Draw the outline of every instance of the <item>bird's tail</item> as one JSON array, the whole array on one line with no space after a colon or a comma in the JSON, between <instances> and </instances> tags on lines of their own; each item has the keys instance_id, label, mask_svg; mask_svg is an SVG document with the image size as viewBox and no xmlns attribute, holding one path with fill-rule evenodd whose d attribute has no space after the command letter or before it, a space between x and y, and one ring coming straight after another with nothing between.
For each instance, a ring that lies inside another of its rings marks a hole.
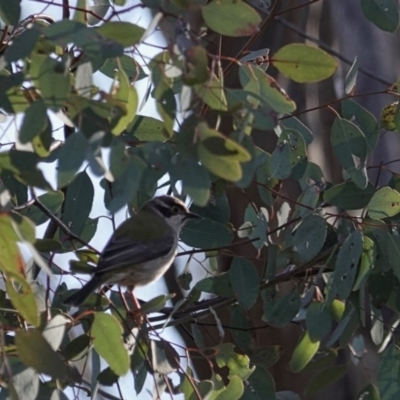
<instances>
[{"instance_id":1,"label":"bird's tail","mask_svg":"<svg viewBox=\"0 0 400 400\"><path fill-rule=\"evenodd\" d=\"M85 301L88 296L102 284L101 278L100 280L99 277L94 276L90 281L86 283L83 287L73 294L64 300L63 302L65 305L78 306Z\"/></svg>"}]
</instances>

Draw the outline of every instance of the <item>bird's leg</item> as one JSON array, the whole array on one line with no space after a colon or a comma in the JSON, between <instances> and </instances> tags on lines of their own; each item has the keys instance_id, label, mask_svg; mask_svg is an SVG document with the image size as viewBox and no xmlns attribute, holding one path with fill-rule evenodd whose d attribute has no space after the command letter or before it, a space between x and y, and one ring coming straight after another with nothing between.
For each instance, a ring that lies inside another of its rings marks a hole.
<instances>
[{"instance_id":1,"label":"bird's leg","mask_svg":"<svg viewBox=\"0 0 400 400\"><path fill-rule=\"evenodd\" d=\"M129 292L131 302L133 303L133 309L129 306L126 300L125 294L126 292L124 294L120 292L121 297L124 305L127 311L127 314L131 315L138 325L139 326L141 326L143 322L143 317L141 314L140 309L141 307L139 302L133 292L134 287L127 287L127 292Z\"/></svg>"},{"instance_id":2,"label":"bird's leg","mask_svg":"<svg viewBox=\"0 0 400 400\"><path fill-rule=\"evenodd\" d=\"M133 289L134 291L134 287L130 287L132 286L128 287L127 288L128 292L129 291L131 299L135 307L135 310L133 311L136 311L140 313L140 310L141 306L138 300L134 294Z\"/></svg>"}]
</instances>

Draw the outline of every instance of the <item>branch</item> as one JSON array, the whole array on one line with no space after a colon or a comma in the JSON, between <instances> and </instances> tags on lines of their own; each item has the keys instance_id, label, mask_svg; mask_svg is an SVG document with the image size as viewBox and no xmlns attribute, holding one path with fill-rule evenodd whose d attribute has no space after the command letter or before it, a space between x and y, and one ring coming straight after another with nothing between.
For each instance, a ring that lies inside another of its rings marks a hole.
<instances>
[{"instance_id":1,"label":"branch","mask_svg":"<svg viewBox=\"0 0 400 400\"><path fill-rule=\"evenodd\" d=\"M34 201L34 205L40 209L45 215L49 217L51 221L63 231L68 237L77 241L88 248L93 251L97 254L101 253L98 251L88 243L81 238L70 230L65 224L46 207L37 197L33 189L31 189L32 196Z\"/></svg>"}]
</instances>

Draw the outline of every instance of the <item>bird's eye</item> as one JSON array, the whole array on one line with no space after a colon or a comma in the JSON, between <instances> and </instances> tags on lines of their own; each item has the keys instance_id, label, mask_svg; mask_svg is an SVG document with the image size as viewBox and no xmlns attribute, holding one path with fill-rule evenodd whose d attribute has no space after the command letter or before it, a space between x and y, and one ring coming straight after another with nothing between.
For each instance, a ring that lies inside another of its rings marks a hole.
<instances>
[{"instance_id":1,"label":"bird's eye","mask_svg":"<svg viewBox=\"0 0 400 400\"><path fill-rule=\"evenodd\" d=\"M180 208L177 206L173 206L172 209L173 213L178 214L180 212Z\"/></svg>"}]
</instances>

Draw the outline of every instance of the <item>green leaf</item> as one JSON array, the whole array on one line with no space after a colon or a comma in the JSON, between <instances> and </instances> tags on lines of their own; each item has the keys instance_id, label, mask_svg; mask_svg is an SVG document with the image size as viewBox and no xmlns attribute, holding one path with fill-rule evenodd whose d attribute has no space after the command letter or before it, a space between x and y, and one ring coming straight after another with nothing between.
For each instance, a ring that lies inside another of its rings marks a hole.
<instances>
[{"instance_id":1,"label":"green leaf","mask_svg":"<svg viewBox=\"0 0 400 400\"><path fill-rule=\"evenodd\" d=\"M331 128L331 144L336 157L340 163L350 176L352 180L358 187L362 189L366 188L368 184L366 168L367 145L364 135L358 127L352 123L337 116ZM356 164L353 156L359 157L359 163Z\"/></svg>"},{"instance_id":2,"label":"green leaf","mask_svg":"<svg viewBox=\"0 0 400 400\"><path fill-rule=\"evenodd\" d=\"M97 379L100 384L106 386L112 386L118 382L119 377L118 377L109 367L105 369L98 375Z\"/></svg>"},{"instance_id":3,"label":"green leaf","mask_svg":"<svg viewBox=\"0 0 400 400\"><path fill-rule=\"evenodd\" d=\"M84 171L79 173L68 187L67 195L65 200L63 212L61 219L70 229L73 232L77 235L81 235L91 211L94 194L94 188L92 182L87 173Z\"/></svg>"},{"instance_id":4,"label":"green leaf","mask_svg":"<svg viewBox=\"0 0 400 400\"><path fill-rule=\"evenodd\" d=\"M346 210L354 210L361 209L367 206L373 196L375 192L375 188L369 183L365 189L361 189L353 182L349 181L333 186L323 193L324 201L339 208L342 208Z\"/></svg>"},{"instance_id":5,"label":"green leaf","mask_svg":"<svg viewBox=\"0 0 400 400\"><path fill-rule=\"evenodd\" d=\"M365 281L366 278L374 266L375 260L375 253L376 251L374 242L368 237L364 235L363 242L363 247L361 256L360 267L352 290L358 290ZM400 273L398 276L400 277Z\"/></svg>"},{"instance_id":6,"label":"green leaf","mask_svg":"<svg viewBox=\"0 0 400 400\"><path fill-rule=\"evenodd\" d=\"M338 356L338 351L330 348L320 348L312 359L302 371L320 371L334 364Z\"/></svg>"},{"instance_id":7,"label":"green leaf","mask_svg":"<svg viewBox=\"0 0 400 400\"><path fill-rule=\"evenodd\" d=\"M258 348L257 351L253 352L251 357L251 361L253 364L260 365L263 367L268 369L277 363L280 359L283 353L283 347L279 345L273 345L275 346L270 346L262 348Z\"/></svg>"},{"instance_id":8,"label":"green leaf","mask_svg":"<svg viewBox=\"0 0 400 400\"><path fill-rule=\"evenodd\" d=\"M13 274L8 271L7 276L6 287L7 293L12 303L15 308L28 323L36 327L40 326L40 317L35 294L32 288L28 282L18 274Z\"/></svg>"},{"instance_id":9,"label":"green leaf","mask_svg":"<svg viewBox=\"0 0 400 400\"><path fill-rule=\"evenodd\" d=\"M375 265L377 269L382 271L386 271L391 264L390 257L387 250L387 244L391 239L391 234L389 233L387 225L383 221L377 220L368 220L364 221L370 226L364 225L364 231L365 235L369 236L375 243Z\"/></svg>"},{"instance_id":10,"label":"green leaf","mask_svg":"<svg viewBox=\"0 0 400 400\"><path fill-rule=\"evenodd\" d=\"M20 330L16 332L15 338L15 342L19 358L24 364L33 368L38 372L48 375L54 379L64 380L67 376L67 368L59 355L54 351L50 345L42 335L40 331L35 330L25 331Z\"/></svg>"},{"instance_id":11,"label":"green leaf","mask_svg":"<svg viewBox=\"0 0 400 400\"><path fill-rule=\"evenodd\" d=\"M3 212L0 216L0 255L1 253L0 262L0 270L8 274L18 274L24 281L24 262L17 245L17 242L19 239L13 227L11 219L9 215Z\"/></svg>"},{"instance_id":12,"label":"green leaf","mask_svg":"<svg viewBox=\"0 0 400 400\"><path fill-rule=\"evenodd\" d=\"M45 193L37 198L48 210L55 214L59 211L64 200L64 196L63 192L59 191ZM33 205L21 210L20 214L24 216L29 218L36 226L38 226L48 221L49 217L42 212L36 205Z\"/></svg>"},{"instance_id":13,"label":"green leaf","mask_svg":"<svg viewBox=\"0 0 400 400\"><path fill-rule=\"evenodd\" d=\"M351 99L345 99L341 104L341 109L344 119L351 120L354 116L358 124L365 137L367 144L367 154L371 154L375 148L376 145L379 138L379 129L378 124L374 115L356 102Z\"/></svg>"},{"instance_id":14,"label":"green leaf","mask_svg":"<svg viewBox=\"0 0 400 400\"><path fill-rule=\"evenodd\" d=\"M34 48L41 34L40 29L35 25L31 26L33 27L28 27L21 33L15 36L12 41L6 49L4 55L7 62L11 63L19 60L24 58L30 54ZM0 10L1 8L1 1L0 3ZM16 4L18 0L14 2Z\"/></svg>"},{"instance_id":15,"label":"green leaf","mask_svg":"<svg viewBox=\"0 0 400 400\"><path fill-rule=\"evenodd\" d=\"M301 193L296 202L295 210L292 217L299 216L306 219L310 214L316 207L320 198L320 188L316 185L310 185L312 186L307 186L305 190Z\"/></svg>"},{"instance_id":16,"label":"green leaf","mask_svg":"<svg viewBox=\"0 0 400 400\"><path fill-rule=\"evenodd\" d=\"M14 0L10 2L9 0L0 0L0 16L3 21L8 25L12 25L14 26L18 25L19 19L20 19L21 9L20 0Z\"/></svg>"},{"instance_id":17,"label":"green leaf","mask_svg":"<svg viewBox=\"0 0 400 400\"><path fill-rule=\"evenodd\" d=\"M281 48L270 58L270 62L283 74L296 82L302 83L317 82L328 78L334 74L337 68L337 63L334 58L324 51L318 48L300 43L292 43Z\"/></svg>"},{"instance_id":18,"label":"green leaf","mask_svg":"<svg viewBox=\"0 0 400 400\"><path fill-rule=\"evenodd\" d=\"M358 268L358 264L362 253L363 245L363 236L362 231L356 230L349 236L348 236L340 248L335 264L335 269L333 273L332 288L331 290L335 290L339 298L339 299L346 300L351 293Z\"/></svg>"},{"instance_id":19,"label":"green leaf","mask_svg":"<svg viewBox=\"0 0 400 400\"><path fill-rule=\"evenodd\" d=\"M345 311L342 318L330 337L326 344L327 347L331 347L339 340L341 346L346 348L347 344L344 341L351 338L354 334L359 322L359 316L355 309L351 304L352 303L347 303ZM329 298L327 298L325 303L329 304ZM348 335L350 330L351 336ZM330 294L328 292L328 297Z\"/></svg>"},{"instance_id":20,"label":"green leaf","mask_svg":"<svg viewBox=\"0 0 400 400\"><path fill-rule=\"evenodd\" d=\"M195 94L207 105L212 109L218 111L227 111L227 101L223 83L220 78L213 74L212 73L209 80L201 84L195 85L193 87Z\"/></svg>"},{"instance_id":21,"label":"green leaf","mask_svg":"<svg viewBox=\"0 0 400 400\"><path fill-rule=\"evenodd\" d=\"M61 147L58 158L57 179L57 187L60 188L67 186L72 180L84 161L88 145L87 139L79 132L76 132L69 136L63 146Z\"/></svg>"},{"instance_id":22,"label":"green leaf","mask_svg":"<svg viewBox=\"0 0 400 400\"><path fill-rule=\"evenodd\" d=\"M94 28L88 28L80 22L64 19L65 20L55 22L47 27L44 31L45 37L55 44L62 46L72 43L82 48L88 60L93 60L97 63L103 64L106 59L111 58L118 57L123 55L124 47L116 42L111 41L100 34Z\"/></svg>"},{"instance_id":23,"label":"green leaf","mask_svg":"<svg viewBox=\"0 0 400 400\"><path fill-rule=\"evenodd\" d=\"M293 257L296 262L305 263L313 259L321 250L326 238L327 230L327 225L325 219L316 215L311 215L302 221L298 228L296 230L293 239L292 252L293 250Z\"/></svg>"},{"instance_id":24,"label":"green leaf","mask_svg":"<svg viewBox=\"0 0 400 400\"><path fill-rule=\"evenodd\" d=\"M76 361L82 358L89 350L91 345L90 344L91 338L87 334L83 334L78 336L70 341L66 346L63 353L67 360Z\"/></svg>"},{"instance_id":25,"label":"green leaf","mask_svg":"<svg viewBox=\"0 0 400 400\"><path fill-rule=\"evenodd\" d=\"M27 143L33 140L33 138L41 133L45 130L47 123L47 110L45 105L42 100L37 100L31 104L25 112L19 134L19 138L22 143Z\"/></svg>"},{"instance_id":26,"label":"green leaf","mask_svg":"<svg viewBox=\"0 0 400 400\"><path fill-rule=\"evenodd\" d=\"M333 384L343 378L347 370L347 365L339 365L330 368L319 373L313 377L304 392L306 396L313 396L319 391Z\"/></svg>"},{"instance_id":27,"label":"green leaf","mask_svg":"<svg viewBox=\"0 0 400 400\"><path fill-rule=\"evenodd\" d=\"M227 297L233 296L230 279L228 273L221 273L221 274L206 278L203 279L197 282L195 286L195 290L211 293L215 294L220 296Z\"/></svg>"},{"instance_id":28,"label":"green leaf","mask_svg":"<svg viewBox=\"0 0 400 400\"><path fill-rule=\"evenodd\" d=\"M105 206L113 213L114 213L131 201L137 193L141 186L143 176L147 167L146 163L141 158L134 156L130 157L125 157L126 164L122 166L122 171L111 184L112 198L110 202ZM113 148L111 154L111 169L115 164L113 157Z\"/></svg>"},{"instance_id":29,"label":"green leaf","mask_svg":"<svg viewBox=\"0 0 400 400\"><path fill-rule=\"evenodd\" d=\"M223 383L222 378L218 375L213 374L212 379L213 384L214 388L212 395L207 400L240 400L243 394L244 388L242 380L237 376L232 376L226 388Z\"/></svg>"},{"instance_id":30,"label":"green leaf","mask_svg":"<svg viewBox=\"0 0 400 400\"><path fill-rule=\"evenodd\" d=\"M291 320L296 316L300 309L301 303L300 297L297 291L295 290L283 296L279 297L277 292L273 289L266 289L260 292L263 302L263 313L262 320L275 327L282 327L290 323Z\"/></svg>"},{"instance_id":31,"label":"green leaf","mask_svg":"<svg viewBox=\"0 0 400 400\"><path fill-rule=\"evenodd\" d=\"M386 244L386 252L389 259L390 265L396 277L400 280L400 266L398 262L398 258L400 254L400 237L396 235L388 235L388 240Z\"/></svg>"},{"instance_id":32,"label":"green leaf","mask_svg":"<svg viewBox=\"0 0 400 400\"><path fill-rule=\"evenodd\" d=\"M207 170L202 166L201 166L197 160L187 159L183 157L178 157L177 163L172 165L169 171L172 182L182 181L182 189L183 193L190 196L195 204L199 206L206 206L210 197L210 176Z\"/></svg>"},{"instance_id":33,"label":"green leaf","mask_svg":"<svg viewBox=\"0 0 400 400\"><path fill-rule=\"evenodd\" d=\"M32 145L35 152L38 156L43 158L50 155L50 150L53 140L52 134L53 130L50 118L46 115L46 124L44 130L32 139Z\"/></svg>"},{"instance_id":34,"label":"green leaf","mask_svg":"<svg viewBox=\"0 0 400 400\"><path fill-rule=\"evenodd\" d=\"M219 223L206 218L201 218L203 219L191 220L184 227L180 236L182 241L188 246L198 248L209 248L225 246L231 243L234 236L231 230Z\"/></svg>"},{"instance_id":35,"label":"green leaf","mask_svg":"<svg viewBox=\"0 0 400 400\"><path fill-rule=\"evenodd\" d=\"M313 141L313 135L309 128L304 125L300 120L293 116L292 117L281 119L280 124L285 128L299 132L302 136L307 146L308 145Z\"/></svg>"},{"instance_id":36,"label":"green leaf","mask_svg":"<svg viewBox=\"0 0 400 400\"><path fill-rule=\"evenodd\" d=\"M315 342L323 339L328 332L330 332L332 323L331 313L329 309L325 303L319 302L312 302L307 309L306 319L306 323L309 336L311 341Z\"/></svg>"},{"instance_id":37,"label":"green leaf","mask_svg":"<svg viewBox=\"0 0 400 400\"><path fill-rule=\"evenodd\" d=\"M212 198L205 207L192 204L190 208L190 211L204 218L208 218L215 221L220 223L225 224L229 223L229 219L231 214L230 207L226 193L224 189L223 181L220 181L220 189L218 189L218 184L213 185L214 192Z\"/></svg>"},{"instance_id":38,"label":"green leaf","mask_svg":"<svg viewBox=\"0 0 400 400\"><path fill-rule=\"evenodd\" d=\"M320 343L319 341L312 341L308 331L305 331L298 343L293 353L290 361L289 366L292 372L297 373L303 370L306 366L311 360L319 349Z\"/></svg>"},{"instance_id":39,"label":"green leaf","mask_svg":"<svg viewBox=\"0 0 400 400\"><path fill-rule=\"evenodd\" d=\"M62 247L61 243L59 241L50 239L37 239L34 244L35 247L38 252L54 252L61 249Z\"/></svg>"},{"instance_id":40,"label":"green leaf","mask_svg":"<svg viewBox=\"0 0 400 400\"><path fill-rule=\"evenodd\" d=\"M288 129L283 129L278 140L277 148L283 143L288 144L289 152L289 159L291 171L292 176L296 179L302 178L307 166L307 159L306 144L304 139L300 133L294 130ZM274 156L275 151L273 152L271 163Z\"/></svg>"},{"instance_id":41,"label":"green leaf","mask_svg":"<svg viewBox=\"0 0 400 400\"><path fill-rule=\"evenodd\" d=\"M202 7L202 15L207 26L216 32L223 35L237 37L249 36L257 33L261 22L261 17L255 10L245 3L240 0L213 0L204 7Z\"/></svg>"},{"instance_id":42,"label":"green leaf","mask_svg":"<svg viewBox=\"0 0 400 400\"><path fill-rule=\"evenodd\" d=\"M28 200L27 186L18 181L10 170L5 169L0 171L0 179L2 183L8 190L12 196L12 200L15 205L21 205L27 202Z\"/></svg>"},{"instance_id":43,"label":"green leaf","mask_svg":"<svg viewBox=\"0 0 400 400\"><path fill-rule=\"evenodd\" d=\"M232 327L231 333L237 346L246 354L251 354L255 346L251 331L252 326L251 321L247 314L243 309L236 305L231 307L231 315L230 324ZM253 359L250 360L254 363Z\"/></svg>"},{"instance_id":44,"label":"green leaf","mask_svg":"<svg viewBox=\"0 0 400 400\"><path fill-rule=\"evenodd\" d=\"M130 125L127 130L127 134L136 138L141 141L163 141L167 140L169 136L167 132L164 131L164 123L156 118L139 115L137 115Z\"/></svg>"},{"instance_id":45,"label":"green leaf","mask_svg":"<svg viewBox=\"0 0 400 400\"><path fill-rule=\"evenodd\" d=\"M180 393L184 394L184 398L190 400L195 400L199 398L198 393L199 393L201 399L209 399L213 392L214 387L212 382L208 380L206 381L201 381L197 383L192 376L192 372L188 366L185 376L180 385L179 389ZM194 390L194 385L197 390Z\"/></svg>"},{"instance_id":46,"label":"green leaf","mask_svg":"<svg viewBox=\"0 0 400 400\"><path fill-rule=\"evenodd\" d=\"M400 193L390 187L386 186L376 191L372 197L367 207L369 217L373 219L381 219L394 216L400 212Z\"/></svg>"},{"instance_id":47,"label":"green leaf","mask_svg":"<svg viewBox=\"0 0 400 400\"><path fill-rule=\"evenodd\" d=\"M231 379L235 376L239 377L242 380L246 380L253 372L255 368L254 365L251 369L249 366L250 362L249 358L245 355L240 354L234 351L234 345L231 343L224 343L215 347L216 355L216 361L217 365L221 368L225 366L228 367L229 371L228 378Z\"/></svg>"},{"instance_id":48,"label":"green leaf","mask_svg":"<svg viewBox=\"0 0 400 400\"><path fill-rule=\"evenodd\" d=\"M122 104L126 109L126 114L120 118L116 126L113 127L112 132L115 135L120 135L131 123L135 117L138 105L138 96L135 88L131 86L128 77L125 72L120 68L117 73L117 77L119 82L118 90L114 98Z\"/></svg>"},{"instance_id":49,"label":"green leaf","mask_svg":"<svg viewBox=\"0 0 400 400\"><path fill-rule=\"evenodd\" d=\"M382 354L379 361L378 374L378 386L380 395L382 400L389 400L397 398L400 394L400 385L398 380L393 378L400 375L400 352L398 348L395 344L390 344L385 350Z\"/></svg>"},{"instance_id":50,"label":"green leaf","mask_svg":"<svg viewBox=\"0 0 400 400\"><path fill-rule=\"evenodd\" d=\"M99 70L103 74L112 79L115 79L115 70L122 68L125 72L131 82L135 82L142 79L146 78L148 76L143 70L137 62L137 61L127 55L123 54L123 55L117 58L110 58L106 60Z\"/></svg>"},{"instance_id":51,"label":"green leaf","mask_svg":"<svg viewBox=\"0 0 400 400\"><path fill-rule=\"evenodd\" d=\"M67 67L62 63L50 57L46 57L46 58L41 65L38 78L38 85L41 92L42 98L46 106L56 111L57 111L64 106L71 87L70 74L65 71Z\"/></svg>"},{"instance_id":52,"label":"green leaf","mask_svg":"<svg viewBox=\"0 0 400 400\"><path fill-rule=\"evenodd\" d=\"M253 390L253 392L258 396L255 398L259 399L264 398L262 399L274 400L276 399L275 394L275 384L272 375L264 368L258 365L254 371L248 379L249 384Z\"/></svg>"},{"instance_id":53,"label":"green leaf","mask_svg":"<svg viewBox=\"0 0 400 400\"><path fill-rule=\"evenodd\" d=\"M394 32L397 30L399 23L399 16L397 4L394 0L361 0L362 10L366 18L372 22L378 27L383 30L389 32Z\"/></svg>"},{"instance_id":54,"label":"green leaf","mask_svg":"<svg viewBox=\"0 0 400 400\"><path fill-rule=\"evenodd\" d=\"M260 196L266 206L272 206L274 199L273 192L269 189L273 189L279 184L279 180L270 178L272 177L271 157L269 153L265 153L266 157L266 162L257 169L257 173L256 178L257 176L258 189Z\"/></svg>"},{"instance_id":55,"label":"green leaf","mask_svg":"<svg viewBox=\"0 0 400 400\"><path fill-rule=\"evenodd\" d=\"M255 205L249 204L245 211L244 220L244 224L240 228L238 232L239 237L247 237L250 239L256 239L251 243L257 250L261 250L263 247L268 245L267 237L268 225L268 214L266 210L255 211L254 206Z\"/></svg>"},{"instance_id":56,"label":"green leaf","mask_svg":"<svg viewBox=\"0 0 400 400\"><path fill-rule=\"evenodd\" d=\"M145 302L141 307L141 312L143 315L159 311L166 306L167 301L168 301L173 297L173 293L169 295L160 295L150 300Z\"/></svg>"},{"instance_id":57,"label":"green leaf","mask_svg":"<svg viewBox=\"0 0 400 400\"><path fill-rule=\"evenodd\" d=\"M259 281L260 279L257 271L253 264L246 260L241 258L234 258L229 271L229 275L232 289L236 298L238 299L239 304L243 309L248 310L254 305L257 300L259 293Z\"/></svg>"},{"instance_id":58,"label":"green leaf","mask_svg":"<svg viewBox=\"0 0 400 400\"><path fill-rule=\"evenodd\" d=\"M259 97L275 111L279 113L291 113L296 110L296 105L294 101L290 99L288 95L280 88L277 82L260 68L248 64L240 65L239 70L239 77L243 89L255 94Z\"/></svg>"},{"instance_id":59,"label":"green leaf","mask_svg":"<svg viewBox=\"0 0 400 400\"><path fill-rule=\"evenodd\" d=\"M98 32L104 37L118 43L124 47L130 47L138 44L145 31L146 30L134 24L128 22L122 21L109 21L104 23L99 27L95 28L97 32Z\"/></svg>"},{"instance_id":60,"label":"green leaf","mask_svg":"<svg viewBox=\"0 0 400 400\"><path fill-rule=\"evenodd\" d=\"M91 330L91 336L93 339L93 344L96 351L107 363L111 369L116 375L121 376L125 375L128 372L130 364L128 353L122 341L122 333L123 331L121 326L117 319L111 315L103 313L95 313Z\"/></svg>"},{"instance_id":61,"label":"green leaf","mask_svg":"<svg viewBox=\"0 0 400 400\"><path fill-rule=\"evenodd\" d=\"M275 179L287 179L290 175L292 171L291 163L290 158L290 144L286 141L281 141L275 148L271 156L270 163L271 173L271 177Z\"/></svg>"}]
</instances>

